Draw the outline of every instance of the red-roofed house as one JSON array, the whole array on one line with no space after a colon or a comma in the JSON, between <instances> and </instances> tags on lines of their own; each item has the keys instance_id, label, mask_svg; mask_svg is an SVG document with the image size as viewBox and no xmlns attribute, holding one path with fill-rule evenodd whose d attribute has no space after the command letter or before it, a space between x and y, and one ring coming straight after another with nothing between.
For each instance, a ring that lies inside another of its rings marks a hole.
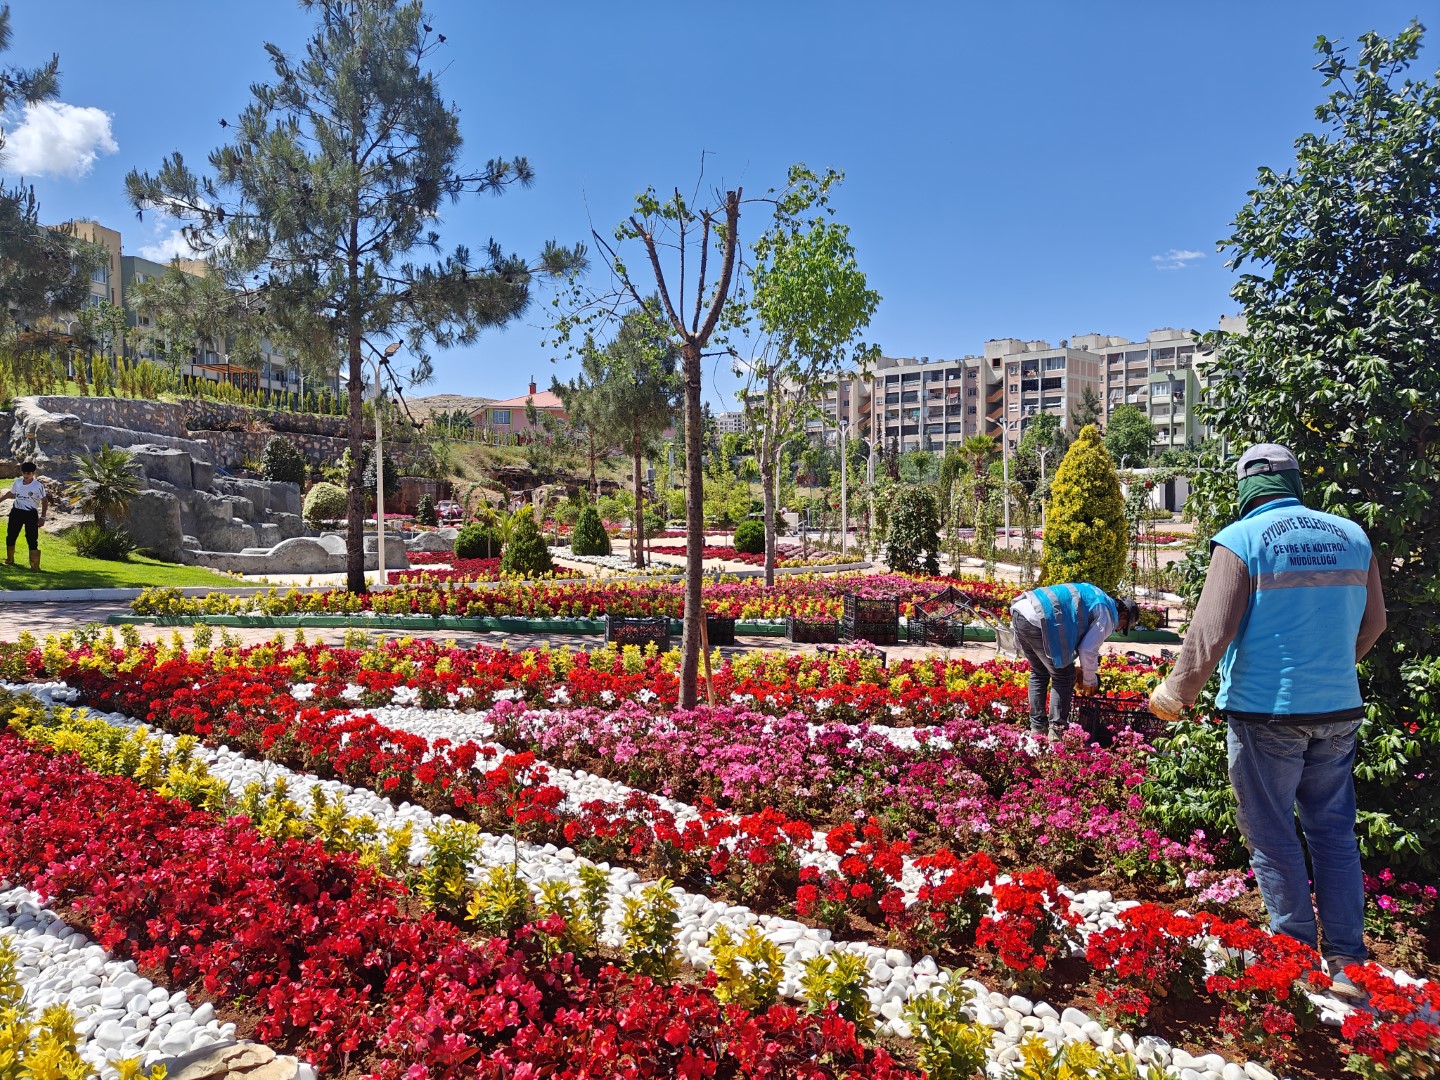
<instances>
[{"instance_id":1,"label":"red-roofed house","mask_svg":"<svg viewBox=\"0 0 1440 1080\"><path fill-rule=\"evenodd\" d=\"M477 430L487 430L500 434L520 433L539 430L539 423L532 424L527 417L527 405L532 403L537 413L546 414L563 421L566 417L562 402L556 394L550 391L538 391L533 379L529 384L529 393L525 396L489 403L474 413L474 422Z\"/></svg>"}]
</instances>

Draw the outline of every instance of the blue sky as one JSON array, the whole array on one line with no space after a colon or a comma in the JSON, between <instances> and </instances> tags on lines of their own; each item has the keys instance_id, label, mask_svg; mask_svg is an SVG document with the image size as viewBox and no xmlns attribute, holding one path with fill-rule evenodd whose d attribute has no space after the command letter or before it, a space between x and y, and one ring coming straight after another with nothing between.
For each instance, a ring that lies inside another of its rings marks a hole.
<instances>
[{"instance_id":1,"label":"blue sky","mask_svg":"<svg viewBox=\"0 0 1440 1080\"><path fill-rule=\"evenodd\" d=\"M498 4L473 0L432 0L430 21L447 36L441 88L458 106L470 161L524 153L538 170L536 186L448 209L441 229L447 243L499 240L506 249L533 255L546 239L587 240L592 225L607 233L645 186L692 188L703 149L708 180L758 191L779 184L792 161L843 169L848 177L835 202L882 303L867 336L890 355L954 356L978 351L988 337L1061 338L1093 331L1137 337L1158 326L1206 329L1232 311L1229 274L1215 249L1261 165L1284 168L1323 94L1311 49L1318 33L1348 41L1369 28L1391 35L1430 6L1417 0L1283 0L1178 4L1149 2L873 3L737 0L731 4L554 2ZM175 223L136 221L124 198L122 178L131 167L153 168L173 149L199 165L224 134L217 122L245 106L250 82L268 76L262 41L298 51L312 22L291 0L136 0L132 3L20 0L12 4L13 63L30 64L60 52L63 107L31 120L10 116L9 175L24 165L47 221L87 215L124 232L126 251L164 255ZM544 344L549 297L542 293L526 319L470 348L436 354L437 380L426 390L506 397L574 369ZM734 384L721 366L707 377L707 395L720 408L733 399ZM1433 42L1413 75L1428 78L1437 64ZM763 226L758 207L740 228L748 240Z\"/></svg>"}]
</instances>

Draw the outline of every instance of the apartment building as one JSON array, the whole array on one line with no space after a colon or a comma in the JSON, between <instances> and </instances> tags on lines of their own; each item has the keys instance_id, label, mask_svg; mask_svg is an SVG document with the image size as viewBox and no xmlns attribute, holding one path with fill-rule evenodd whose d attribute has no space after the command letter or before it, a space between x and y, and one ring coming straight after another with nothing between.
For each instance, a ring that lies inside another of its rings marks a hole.
<instances>
[{"instance_id":1,"label":"apartment building","mask_svg":"<svg viewBox=\"0 0 1440 1080\"><path fill-rule=\"evenodd\" d=\"M1088 391L1098 397L1102 394L1103 357L1082 346L1063 340L1056 346L1042 340L993 339L985 344L984 359L998 375L1001 386L998 396L1000 407L994 420L1008 428L1012 446L1030 418L1042 412L1058 416L1062 430L1074 436L1072 416L1080 407Z\"/></svg>"},{"instance_id":2,"label":"apartment building","mask_svg":"<svg viewBox=\"0 0 1440 1080\"><path fill-rule=\"evenodd\" d=\"M719 434L743 434L747 429L744 411L723 411L715 414L716 428Z\"/></svg>"},{"instance_id":3,"label":"apartment building","mask_svg":"<svg viewBox=\"0 0 1440 1080\"><path fill-rule=\"evenodd\" d=\"M1200 384L1193 370L1196 338L1192 332L1173 328L1151 330L1144 341L1134 342L1122 337L1098 334L1082 335L1072 340L1104 358L1104 412L1107 419L1119 404L1132 404L1144 410L1156 426L1156 450L1180 449L1203 438L1202 426L1195 420L1192 407L1200 393Z\"/></svg>"},{"instance_id":4,"label":"apartment building","mask_svg":"<svg viewBox=\"0 0 1440 1080\"><path fill-rule=\"evenodd\" d=\"M896 445L902 453L922 449L939 453L986 429L991 371L979 356L972 355L949 359L924 356L907 358L881 357L871 373L868 386L852 395L853 423L879 445Z\"/></svg>"}]
</instances>

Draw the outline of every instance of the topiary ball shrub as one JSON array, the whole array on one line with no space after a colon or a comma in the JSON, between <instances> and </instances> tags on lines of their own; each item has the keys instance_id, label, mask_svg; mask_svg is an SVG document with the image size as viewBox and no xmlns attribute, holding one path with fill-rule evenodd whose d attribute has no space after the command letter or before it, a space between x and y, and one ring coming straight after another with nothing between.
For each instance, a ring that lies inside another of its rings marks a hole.
<instances>
[{"instance_id":1,"label":"topiary ball shrub","mask_svg":"<svg viewBox=\"0 0 1440 1080\"><path fill-rule=\"evenodd\" d=\"M572 551L577 555L592 556L607 556L611 554L611 543L597 510L593 505L586 505L580 512L572 533L571 544Z\"/></svg>"},{"instance_id":2,"label":"topiary ball shrub","mask_svg":"<svg viewBox=\"0 0 1440 1080\"><path fill-rule=\"evenodd\" d=\"M260 472L265 479L274 482L287 482L299 485L304 483L306 468L306 462L300 451L285 437L275 434L268 440L262 455Z\"/></svg>"},{"instance_id":3,"label":"topiary ball shrub","mask_svg":"<svg viewBox=\"0 0 1440 1080\"><path fill-rule=\"evenodd\" d=\"M491 511L484 516L462 527L458 532L454 550L457 559L493 558L501 556L504 544L503 530L500 522Z\"/></svg>"},{"instance_id":4,"label":"topiary ball shrub","mask_svg":"<svg viewBox=\"0 0 1440 1080\"><path fill-rule=\"evenodd\" d=\"M304 502L302 515L306 523L316 529L322 528L325 523L346 519L348 498L345 489L331 483L321 482L313 486L307 494Z\"/></svg>"},{"instance_id":5,"label":"topiary ball shrub","mask_svg":"<svg viewBox=\"0 0 1440 1080\"><path fill-rule=\"evenodd\" d=\"M415 516L417 524L432 526L438 525L438 518L434 498L428 493L424 493L419 499Z\"/></svg>"},{"instance_id":6,"label":"topiary ball shrub","mask_svg":"<svg viewBox=\"0 0 1440 1080\"><path fill-rule=\"evenodd\" d=\"M500 571L504 574L529 578L540 577L553 571L553 565L550 554L538 527L531 507L527 506L520 509L512 518L510 535L501 557Z\"/></svg>"},{"instance_id":7,"label":"topiary ball shrub","mask_svg":"<svg viewBox=\"0 0 1440 1080\"><path fill-rule=\"evenodd\" d=\"M752 519L745 519L736 527L734 535L734 547L740 553L760 554L765 551L765 531L763 522Z\"/></svg>"}]
</instances>

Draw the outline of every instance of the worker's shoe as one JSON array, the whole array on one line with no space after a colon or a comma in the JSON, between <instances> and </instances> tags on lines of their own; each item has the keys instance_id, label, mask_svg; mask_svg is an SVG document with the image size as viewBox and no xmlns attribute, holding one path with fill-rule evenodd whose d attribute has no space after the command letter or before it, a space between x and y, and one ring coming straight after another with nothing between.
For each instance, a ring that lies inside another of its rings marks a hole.
<instances>
[{"instance_id":1,"label":"worker's shoe","mask_svg":"<svg viewBox=\"0 0 1440 1080\"><path fill-rule=\"evenodd\" d=\"M1366 961L1340 957L1328 957L1325 962L1331 980L1330 993L1341 1000L1355 1004L1361 1004L1369 999L1369 992L1350 978L1345 972L1348 966L1362 966Z\"/></svg>"},{"instance_id":2,"label":"worker's shoe","mask_svg":"<svg viewBox=\"0 0 1440 1080\"><path fill-rule=\"evenodd\" d=\"M29 556L30 570L39 572L40 568L41 557L40 552L36 551L30 551Z\"/></svg>"}]
</instances>

